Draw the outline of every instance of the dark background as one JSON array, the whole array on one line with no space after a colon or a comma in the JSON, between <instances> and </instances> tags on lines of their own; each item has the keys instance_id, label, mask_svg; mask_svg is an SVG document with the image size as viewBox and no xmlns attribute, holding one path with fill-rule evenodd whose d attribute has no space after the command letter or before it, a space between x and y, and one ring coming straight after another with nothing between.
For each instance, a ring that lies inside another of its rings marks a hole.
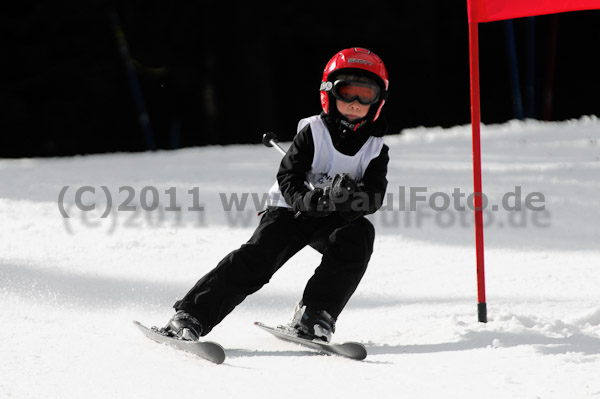
<instances>
[{"instance_id":1,"label":"dark background","mask_svg":"<svg viewBox=\"0 0 600 399\"><path fill-rule=\"evenodd\" d=\"M352 46L368 47L382 57L389 71L391 95L383 111L393 134L412 126L450 126L470 123L467 1L369 2L359 9L324 2L317 7L302 6L288 1L268 5L226 3L216 6L197 2L140 0L114 3L81 0L57 2L21 2L12 4L18 10L0 16L2 35L2 78L0 86L0 157L60 156L119 151L143 151L152 147L141 129L133 91L109 15L112 9L119 18L148 114L155 148L164 149L214 144L259 143L263 132L275 130L283 141L292 139L298 119L321 112L318 90L323 68L335 51ZM599 10L535 17L534 81L536 106L527 114L537 119L559 120L600 113ZM505 22L480 24L482 121L489 124L515 119L506 46ZM527 44L530 19L517 19L514 23L522 93L526 93L526 72L529 66Z\"/></svg>"}]
</instances>

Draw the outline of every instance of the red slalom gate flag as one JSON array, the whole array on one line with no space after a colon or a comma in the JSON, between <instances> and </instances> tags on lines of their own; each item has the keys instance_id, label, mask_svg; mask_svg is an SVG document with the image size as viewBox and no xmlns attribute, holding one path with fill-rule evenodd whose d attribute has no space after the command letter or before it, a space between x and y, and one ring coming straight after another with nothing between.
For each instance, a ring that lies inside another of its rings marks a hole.
<instances>
[{"instance_id":1,"label":"red slalom gate flag","mask_svg":"<svg viewBox=\"0 0 600 399\"><path fill-rule=\"evenodd\" d=\"M486 22L540 15L583 10L600 9L600 0L467 0L468 8L469 22L473 23Z\"/></svg>"}]
</instances>

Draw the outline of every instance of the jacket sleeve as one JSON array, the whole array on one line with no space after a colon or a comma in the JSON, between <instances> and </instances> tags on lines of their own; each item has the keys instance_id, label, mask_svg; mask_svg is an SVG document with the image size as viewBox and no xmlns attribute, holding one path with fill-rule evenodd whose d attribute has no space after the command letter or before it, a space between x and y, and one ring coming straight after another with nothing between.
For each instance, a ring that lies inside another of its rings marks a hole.
<instances>
[{"instance_id":1,"label":"jacket sleeve","mask_svg":"<svg viewBox=\"0 0 600 399\"><path fill-rule=\"evenodd\" d=\"M296 135L291 146L282 160L277 175L277 180L282 194L287 204L293 206L297 199L301 198L304 194L310 190L305 184L307 173L311 170L314 153L314 144L309 124L302 129Z\"/></svg>"},{"instance_id":2,"label":"jacket sleeve","mask_svg":"<svg viewBox=\"0 0 600 399\"><path fill-rule=\"evenodd\" d=\"M384 144L379 155L370 162L363 176L363 191L367 193L368 197L368 210L364 213L371 214L375 212L382 206L388 182L386 177L389 160L389 147Z\"/></svg>"}]
</instances>

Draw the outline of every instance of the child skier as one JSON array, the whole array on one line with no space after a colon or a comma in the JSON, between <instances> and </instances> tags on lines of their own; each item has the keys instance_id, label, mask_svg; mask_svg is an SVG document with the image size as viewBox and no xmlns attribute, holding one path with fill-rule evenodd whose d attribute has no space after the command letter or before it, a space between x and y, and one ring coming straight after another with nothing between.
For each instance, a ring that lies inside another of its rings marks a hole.
<instances>
[{"instance_id":1,"label":"child skier","mask_svg":"<svg viewBox=\"0 0 600 399\"><path fill-rule=\"evenodd\" d=\"M277 180L270 192L270 204L250 240L229 254L211 271L201 278L185 296L174 304L176 313L160 331L164 334L184 340L196 340L207 334L249 295L260 289L284 263L308 244L323 254L321 263L309 280L288 327L304 338L330 341L335 329L335 322L358 285L365 271L372 252L375 233L373 226L363 215L374 213L381 205L387 186L388 147L383 143L384 127L379 117L387 96L389 82L386 68L379 57L367 49L349 48L339 52L329 61L324 70L320 90L323 113L300 121L297 133L290 148L282 160L277 175ZM331 199L329 186L340 182L335 191L338 197Z\"/></svg>"}]
</instances>

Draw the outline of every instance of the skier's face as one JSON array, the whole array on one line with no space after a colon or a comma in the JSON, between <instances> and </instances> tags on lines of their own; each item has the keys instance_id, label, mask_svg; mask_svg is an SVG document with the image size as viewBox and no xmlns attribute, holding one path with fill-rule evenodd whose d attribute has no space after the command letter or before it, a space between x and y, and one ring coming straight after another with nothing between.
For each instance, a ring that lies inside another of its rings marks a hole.
<instances>
[{"instance_id":1,"label":"skier's face","mask_svg":"<svg viewBox=\"0 0 600 399\"><path fill-rule=\"evenodd\" d=\"M336 99L336 105L339 112L350 122L354 122L359 120L365 117L369 111L370 105L365 105L361 104L358 100L349 103Z\"/></svg>"}]
</instances>

